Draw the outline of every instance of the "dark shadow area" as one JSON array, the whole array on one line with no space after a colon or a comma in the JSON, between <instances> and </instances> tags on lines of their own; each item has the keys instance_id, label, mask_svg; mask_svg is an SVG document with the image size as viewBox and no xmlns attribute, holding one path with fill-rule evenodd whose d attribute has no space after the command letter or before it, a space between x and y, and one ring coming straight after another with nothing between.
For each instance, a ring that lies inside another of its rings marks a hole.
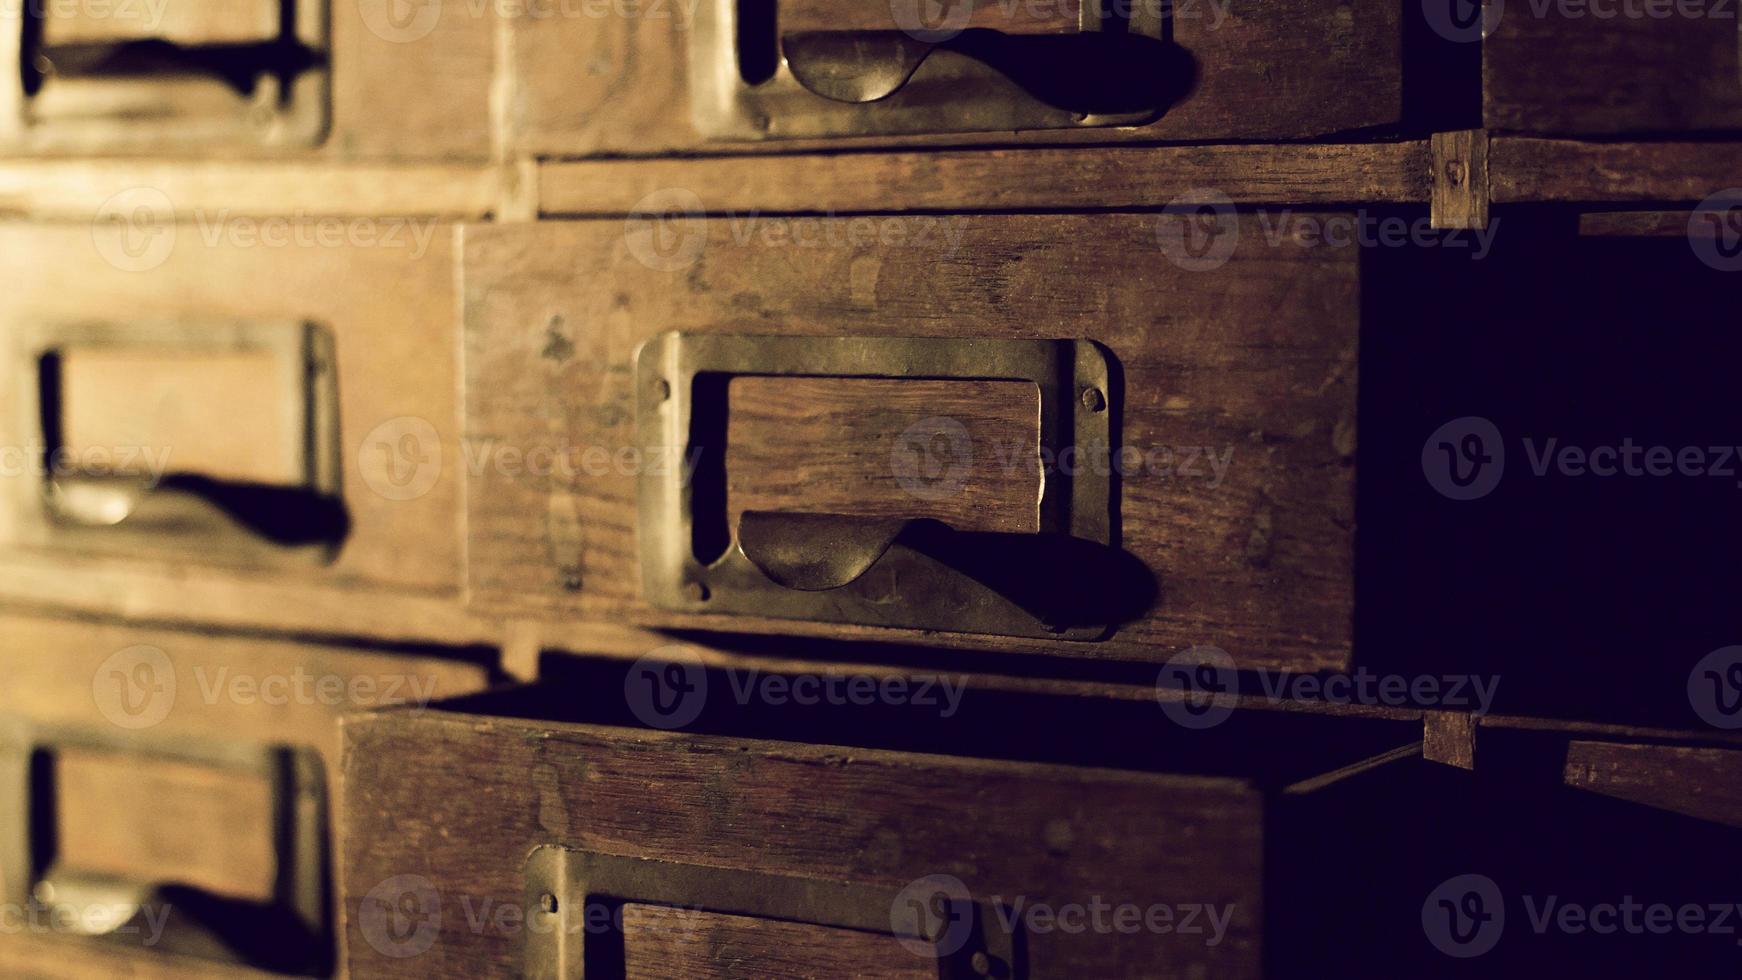
<instances>
[{"instance_id":1,"label":"dark shadow area","mask_svg":"<svg viewBox=\"0 0 1742 980\"><path fill-rule=\"evenodd\" d=\"M1572 976L1734 977L1742 952L1737 946L1735 870L1742 855L1742 830L1563 786L1564 742L1551 735L1507 732L1494 736L1475 773L1427 762L1330 789L1319 799L1285 798L1272 833L1270 974L1281 977L1318 977L1331 962L1340 977L1538 977L1548 966ZM1666 923L1663 916L1698 906L1707 924L1729 914L1731 933Z\"/></svg>"},{"instance_id":2,"label":"dark shadow area","mask_svg":"<svg viewBox=\"0 0 1742 980\"><path fill-rule=\"evenodd\" d=\"M1742 642L1735 597L1742 588L1742 566L1735 557L1742 516L1742 476L1733 374L1742 357L1742 332L1734 329L1735 280L1698 262L1686 238L1580 238L1571 215L1506 209L1497 214L1493 253L1482 262L1443 248L1368 249L1365 254L1355 662L1382 673L1498 675L1497 711L1702 729L1686 693L1690 669L1711 650ZM1472 457L1466 426L1441 427L1469 417L1488 421L1500 436L1503 458L1486 445ZM1481 485L1456 489L1456 479L1473 480L1485 454L1490 493L1454 500L1430 483L1430 474L1455 495L1480 494ZM1634 445L1635 472L1602 477L1591 469ZM1645 472L1644 448L1663 447L1671 471ZM1700 462L1700 476L1673 470L1684 451Z\"/></svg>"},{"instance_id":3,"label":"dark shadow area","mask_svg":"<svg viewBox=\"0 0 1742 980\"><path fill-rule=\"evenodd\" d=\"M802 704L790 696L768 696L770 679L782 686L798 675L767 671L707 669L680 661L628 661L548 655L541 662L541 685L444 701L441 710L544 721L646 727L631 703L644 706L673 696L669 667L680 667L689 683L706 683L698 716L682 728L686 733L1168 773L1235 777L1274 789L1419 741L1420 723L1251 710L1234 712L1218 725L1195 731L1172 724L1152 698L1117 703L1098 698L1009 692L969 685L966 675L940 672L929 687L915 679L895 697L861 686L855 696L843 671L833 696L823 687L814 704Z\"/></svg>"}]
</instances>

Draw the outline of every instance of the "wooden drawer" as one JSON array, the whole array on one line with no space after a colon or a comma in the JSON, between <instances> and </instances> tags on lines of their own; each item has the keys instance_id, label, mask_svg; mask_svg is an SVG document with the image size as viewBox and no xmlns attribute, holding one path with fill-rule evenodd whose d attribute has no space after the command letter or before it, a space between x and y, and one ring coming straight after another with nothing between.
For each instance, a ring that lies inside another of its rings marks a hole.
<instances>
[{"instance_id":1,"label":"wooden drawer","mask_svg":"<svg viewBox=\"0 0 1742 980\"><path fill-rule=\"evenodd\" d=\"M641 3L615 15L521 15L508 21L514 109L508 119L514 148L541 155L647 154L710 148L791 147L794 142L876 144L931 140L1012 142L1282 139L1403 125L1404 6L1379 0L1356 0L1328 5L1300 0L1123 4L1125 31L1081 29L1095 22L1093 3L934 4L938 34L921 24L921 5L832 3L815 0L705 0L698 4Z\"/></svg>"},{"instance_id":2,"label":"wooden drawer","mask_svg":"<svg viewBox=\"0 0 1742 980\"><path fill-rule=\"evenodd\" d=\"M1160 662L1193 645L1216 644L1245 666L1339 669L1350 656L1359 254L1294 232L1320 228L1321 215L1235 219L1214 217L1224 248L1195 258L1179 250L1178 215L1012 216L807 219L679 216L669 229L642 219L467 228L465 258L470 597L477 614L546 620L900 639L1069 657L1121 657ZM809 524L820 511L851 522Z\"/></svg>"},{"instance_id":3,"label":"wooden drawer","mask_svg":"<svg viewBox=\"0 0 1742 980\"><path fill-rule=\"evenodd\" d=\"M1490 3L1492 29L1483 44L1483 96L1485 125L1494 130L1558 135L1695 134L1742 129L1742 34L1734 4L1723 2L1660 4L1555 3Z\"/></svg>"},{"instance_id":4,"label":"wooden drawer","mask_svg":"<svg viewBox=\"0 0 1742 980\"><path fill-rule=\"evenodd\" d=\"M293 974L327 976L337 972L332 897L335 893L338 717L343 711L409 703L479 691L492 677L489 658L411 649L389 652L54 620L10 614L0 619L0 648L9 680L0 697L0 846L8 923L0 942L0 963L13 976L72 977L103 973L144 977Z\"/></svg>"},{"instance_id":5,"label":"wooden drawer","mask_svg":"<svg viewBox=\"0 0 1742 980\"><path fill-rule=\"evenodd\" d=\"M1153 703L1129 705L1009 697L969 686L952 718L887 705L810 711L733 708L723 696L687 731L658 732L593 723L626 716L622 682L639 680L621 664L588 673L598 686L567 684L444 705L439 711L355 715L346 720L346 940L352 977L505 976L586 976L744 976L1253 977L1268 973L1271 938L1320 921L1328 903L1273 902L1273 890L1293 896L1276 848L1312 840L1348 869L1406 857L1407 818L1364 806L1389 795L1423 791L1437 770L1416 758L1419 726L1239 711L1215 730L1173 728ZM1352 894L1324 927L1340 941L1407 925L1417 911ZM1043 736L1017 722L1028 711L1058 723ZM1198 928L1213 905L1224 926ZM813 744L768 740L781 731ZM1113 733L1146 730L1136 742Z\"/></svg>"},{"instance_id":6,"label":"wooden drawer","mask_svg":"<svg viewBox=\"0 0 1742 980\"><path fill-rule=\"evenodd\" d=\"M0 416L9 474L0 483L1 592L17 598L163 619L472 642L477 632L463 625L444 637L443 612L457 622L461 539L457 456L452 228L429 219L257 219L203 212L180 224L101 222L96 225L15 224L0 227L0 252L31 272L0 300L0 334L11 385Z\"/></svg>"},{"instance_id":7,"label":"wooden drawer","mask_svg":"<svg viewBox=\"0 0 1742 980\"><path fill-rule=\"evenodd\" d=\"M0 148L13 153L292 155L316 154L349 158L490 158L491 149L490 90L495 67L496 4L376 0L179 0L170 4L25 4L0 17L0 61L6 82L0 89Z\"/></svg>"}]
</instances>

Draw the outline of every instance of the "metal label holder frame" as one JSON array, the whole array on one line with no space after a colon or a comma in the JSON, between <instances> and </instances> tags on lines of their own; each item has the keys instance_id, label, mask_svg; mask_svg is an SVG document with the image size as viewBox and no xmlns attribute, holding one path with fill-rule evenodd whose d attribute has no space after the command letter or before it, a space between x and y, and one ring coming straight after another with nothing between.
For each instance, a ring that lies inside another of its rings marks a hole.
<instances>
[{"instance_id":1,"label":"metal label holder frame","mask_svg":"<svg viewBox=\"0 0 1742 980\"><path fill-rule=\"evenodd\" d=\"M1061 340L765 336L672 332L653 337L637 352L637 427L642 459L689 459L697 377L704 375L949 380L1030 381L1040 390L1040 447L1111 452L1113 400L1107 357L1092 341ZM750 615L818 622L1085 641L1102 639L1107 627L1052 628L989 587L897 541L860 579L839 588L811 593L779 586L751 562L735 539L721 559L705 566L693 553L695 514L687 466L645 466L638 483L638 526L644 595L657 607L681 612ZM1112 545L1112 476L1101 467L1080 467L1069 476L1046 471L1039 513L1041 530ZM1101 393L1099 408L1084 407L1084 394Z\"/></svg>"}]
</instances>

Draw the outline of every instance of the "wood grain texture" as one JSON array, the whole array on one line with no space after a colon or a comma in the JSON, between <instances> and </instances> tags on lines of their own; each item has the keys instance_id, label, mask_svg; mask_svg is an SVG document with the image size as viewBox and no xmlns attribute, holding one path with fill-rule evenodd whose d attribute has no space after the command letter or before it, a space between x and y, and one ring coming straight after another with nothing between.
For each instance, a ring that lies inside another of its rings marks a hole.
<instances>
[{"instance_id":1,"label":"wood grain texture","mask_svg":"<svg viewBox=\"0 0 1742 980\"><path fill-rule=\"evenodd\" d=\"M1361 202L1426 203L1432 183L1432 161L1426 141L1395 143L1312 145L1240 145L1205 147L1079 147L722 158L713 160L616 160L545 162L540 169L542 211L549 215L633 214L649 194L672 188L688 189L711 211L824 213L1061 208L1165 207L1190 190L1213 187L1238 203L1327 204Z\"/></svg>"},{"instance_id":2,"label":"wood grain texture","mask_svg":"<svg viewBox=\"0 0 1742 980\"><path fill-rule=\"evenodd\" d=\"M1568 746L1564 777L1568 785L1624 800L1742 829L1742 751L1731 749L1632 744L1574 740Z\"/></svg>"},{"instance_id":3,"label":"wood grain texture","mask_svg":"<svg viewBox=\"0 0 1742 980\"><path fill-rule=\"evenodd\" d=\"M57 865L60 870L108 875L135 882L187 884L223 896L258 902L272 902L278 863L276 842L273 838L275 788L263 776L210 766L81 749L65 749L54 752Z\"/></svg>"},{"instance_id":4,"label":"wood grain texture","mask_svg":"<svg viewBox=\"0 0 1742 980\"><path fill-rule=\"evenodd\" d=\"M466 235L467 438L473 455L484 461L470 491L470 585L474 610L482 615L856 637L920 637L912 633L724 616L685 616L654 612L639 597L634 467L570 467L542 475L494 462L530 452L613 455L635 443L631 355L640 342L664 329L756 333L1090 338L1104 344L1124 369L1121 444L1142 450L1122 486L1123 547L1146 563L1159 581L1159 603L1104 645L927 635L927 641L987 649L1161 661L1188 646L1214 642L1242 664L1337 669L1348 659L1352 574L1354 411L1358 275L1356 251L1304 244L1285 232L1273 241L1256 218L1243 221L1232 260L1210 271L1187 272L1161 252L1155 215L898 218L903 246L852 245L852 219L808 220L813 248L784 245L723 219L690 226L700 259L686 268L663 272L636 260L622 220L467 229Z\"/></svg>"},{"instance_id":5,"label":"wood grain texture","mask_svg":"<svg viewBox=\"0 0 1742 980\"><path fill-rule=\"evenodd\" d=\"M1423 715L1424 729L1422 756L1431 761L1467 770L1475 768L1478 718L1471 714L1441 711L1427 711Z\"/></svg>"},{"instance_id":6,"label":"wood grain texture","mask_svg":"<svg viewBox=\"0 0 1742 980\"><path fill-rule=\"evenodd\" d=\"M625 980L828 980L848 976L864 980L936 980L937 967L903 948L891 935L632 903L623 906Z\"/></svg>"},{"instance_id":7,"label":"wood grain texture","mask_svg":"<svg viewBox=\"0 0 1742 980\"><path fill-rule=\"evenodd\" d=\"M0 160L0 212L25 216L91 219L117 194L141 187L158 189L180 215L232 213L256 217L289 216L385 216L481 217L491 212L501 176L490 167L449 164L405 165L321 162L202 160L107 160L93 159L42 161Z\"/></svg>"},{"instance_id":8,"label":"wood grain texture","mask_svg":"<svg viewBox=\"0 0 1742 980\"><path fill-rule=\"evenodd\" d=\"M1025 382L953 381L889 381L853 379L743 377L730 381L726 466L728 521L734 529L745 510L884 518L931 518L963 531L1037 533L1042 485L1038 388ZM933 452L929 437L923 447L902 443L913 427L940 417L956 420L967 433L967 459L972 460L960 493L925 501L901 489L890 461L894 452Z\"/></svg>"},{"instance_id":9,"label":"wood grain texture","mask_svg":"<svg viewBox=\"0 0 1742 980\"><path fill-rule=\"evenodd\" d=\"M1472 130L1434 134L1431 140L1434 172L1434 185L1430 208L1432 227L1443 229L1484 229L1488 226L1489 194L1489 141L1486 131Z\"/></svg>"},{"instance_id":10,"label":"wood grain texture","mask_svg":"<svg viewBox=\"0 0 1742 980\"><path fill-rule=\"evenodd\" d=\"M537 845L554 844L615 855L900 888L928 874L955 875L976 898L1023 896L1031 904L1202 902L1234 905L1226 938L1213 947L1196 937L1168 934L1036 933L1028 937L1029 977L1258 977L1264 798L1239 779L1162 776L521 721L435 712L354 716L346 721L345 905L347 946L352 977L509 976L519 972L524 936L488 917L475 928L461 910L519 906L526 858ZM417 875L437 889L444 913L427 951L412 957L386 955L361 927L358 908L373 889L402 875ZM406 766L406 759L432 759L442 764Z\"/></svg>"},{"instance_id":11,"label":"wood grain texture","mask_svg":"<svg viewBox=\"0 0 1742 980\"><path fill-rule=\"evenodd\" d=\"M401 0L358 0L331 4L334 69L333 128L323 152L344 158L445 159L491 160L494 147L493 97L497 68L497 11L514 5L463 0L430 0L426 3L406 4Z\"/></svg>"},{"instance_id":12,"label":"wood grain texture","mask_svg":"<svg viewBox=\"0 0 1742 980\"><path fill-rule=\"evenodd\" d=\"M1402 11L1397 4L1379 0L1347 0L1328 6L1318 0L1233 0L1220 19L1205 4L1175 18L1173 38L1196 62L1197 80L1191 94L1152 124L1134 128L955 135L936 138L888 138L748 144L704 143L690 122L688 43L692 33L687 4L644 5L641 17L521 16L511 18L513 65L508 117L513 148L519 152L572 157L614 154L647 155L680 151L796 150L824 145L887 146L932 143L1105 143L1136 140L1294 139L1395 123L1401 118Z\"/></svg>"},{"instance_id":13,"label":"wood grain texture","mask_svg":"<svg viewBox=\"0 0 1742 980\"><path fill-rule=\"evenodd\" d=\"M1681 14L1679 5L1638 5L1634 15L1595 16L1596 5L1575 7L1583 16L1564 16L1553 3L1538 17L1535 5L1509 5L1497 29L1483 42L1483 97L1485 125L1491 130L1558 135L1670 134L1742 127L1742 69L1737 14L1732 4L1693 4L1701 16ZM1669 15L1647 14L1646 10L1669 11Z\"/></svg>"},{"instance_id":14,"label":"wood grain texture","mask_svg":"<svg viewBox=\"0 0 1742 980\"><path fill-rule=\"evenodd\" d=\"M236 219L208 217L143 233L175 236L162 265L144 274L113 265L98 253L105 236L84 225L0 225L0 255L35 269L0 298L0 347L13 352L15 338L31 325L93 322L215 322L229 320L312 322L329 330L336 344L341 480L352 528L336 561L328 566L248 571L117 555L72 555L23 547L26 509L41 507L26 479L7 480L0 489L0 540L11 542L0 566L17 572L23 597L83 606L89 598L111 614L157 606L179 621L216 621L285 628L309 621L277 586L324 607L353 606L352 623L382 622L381 592L419 600L443 599L457 608L461 571L460 455L458 450L452 228L435 223L368 221L376 245L350 244L341 225L337 239L318 237L318 221L282 224L280 241L231 238ZM5 445L28 446L38 439L33 407L21 395L0 408ZM381 625L392 636L414 636L440 627L412 619ZM80 576L111 571L121 586L86 587ZM242 607L230 604L249 593L261 597ZM6 368L15 375L33 368L14 362Z\"/></svg>"},{"instance_id":15,"label":"wood grain texture","mask_svg":"<svg viewBox=\"0 0 1742 980\"><path fill-rule=\"evenodd\" d=\"M1579 215L1579 231L1581 235L1596 237L1679 237L1688 235L1696 212L1689 211L1654 211L1588 212Z\"/></svg>"},{"instance_id":16,"label":"wood grain texture","mask_svg":"<svg viewBox=\"0 0 1742 980\"><path fill-rule=\"evenodd\" d=\"M1699 202L1719 191L1742 186L1742 151L1736 143L1715 142L1707 143L1601 143L1516 137L1493 139L1490 160L1493 200L1497 203L1551 202Z\"/></svg>"}]
</instances>

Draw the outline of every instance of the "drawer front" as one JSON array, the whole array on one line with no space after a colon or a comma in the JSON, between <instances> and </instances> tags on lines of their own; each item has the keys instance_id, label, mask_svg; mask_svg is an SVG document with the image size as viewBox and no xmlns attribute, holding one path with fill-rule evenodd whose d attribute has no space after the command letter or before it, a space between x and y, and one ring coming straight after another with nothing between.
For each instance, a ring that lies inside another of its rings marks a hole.
<instances>
[{"instance_id":1,"label":"drawer front","mask_svg":"<svg viewBox=\"0 0 1742 980\"><path fill-rule=\"evenodd\" d=\"M1122 30L1104 30L1094 3L956 4L930 7L943 18L934 25L923 20L925 5L836 3L819 0L704 0L696 4L639 3L609 16L519 16L510 20L516 111L511 122L515 146L530 153L566 155L667 152L710 146L778 146L793 140L887 142L935 137L1091 141L1299 138L1398 123L1402 116L1403 12L1395 2L1359 0L1329 5L1304 1L1134 3L1110 8Z\"/></svg>"},{"instance_id":2,"label":"drawer front","mask_svg":"<svg viewBox=\"0 0 1742 980\"><path fill-rule=\"evenodd\" d=\"M1163 660L1192 645L1216 644L1242 663L1318 669L1345 665L1350 642L1358 255L1246 219L1223 254L1193 258L1167 243L1172 216L1012 216L832 219L684 218L667 230L636 219L468 229L465 262L470 591L475 611L492 615L841 636L901 637L1002 650Z\"/></svg>"},{"instance_id":3,"label":"drawer front","mask_svg":"<svg viewBox=\"0 0 1742 980\"><path fill-rule=\"evenodd\" d=\"M102 3L23 4L0 16L0 67L9 66L0 93L7 123L0 131L0 149L17 153L218 153L226 155L330 155L370 158L488 158L491 150L489 92L494 70L495 5L435 0L180 0L172 4Z\"/></svg>"},{"instance_id":4,"label":"drawer front","mask_svg":"<svg viewBox=\"0 0 1742 980\"><path fill-rule=\"evenodd\" d=\"M1156 775L668 733L434 711L354 716L346 721L346 944L352 977L462 976L596 977L684 975L677 965L696 962L700 976L833 976L828 965L852 962L854 976L1258 977L1265 800L1252 784L1237 778ZM1152 916L1152 925L1053 929L1049 917L1062 910L1067 923L1095 903ZM1162 929L1160 921L1189 907L1215 911L1218 927Z\"/></svg>"},{"instance_id":5,"label":"drawer front","mask_svg":"<svg viewBox=\"0 0 1742 980\"><path fill-rule=\"evenodd\" d=\"M122 596L95 583L125 581L123 591L175 618L271 626L292 624L299 605L280 598L293 592L354 613L362 632L415 628L389 608L394 596L456 606L460 574L459 490L451 421L455 416L452 228L424 219L251 219L204 213L182 224L12 225L0 229L0 252L32 270L0 303L8 376L19 380L0 411L8 474L0 483L0 534L7 543L8 591L42 600L112 607Z\"/></svg>"},{"instance_id":6,"label":"drawer front","mask_svg":"<svg viewBox=\"0 0 1742 980\"><path fill-rule=\"evenodd\" d=\"M1603 4L1506 4L1483 44L1485 123L1490 129L1556 135L1679 134L1742 129L1742 32L1732 3L1705 3L1614 5L1609 16L1598 16Z\"/></svg>"},{"instance_id":7,"label":"drawer front","mask_svg":"<svg viewBox=\"0 0 1742 980\"><path fill-rule=\"evenodd\" d=\"M0 839L6 903L45 928L10 929L0 940L0 960L13 975L69 977L101 972L148 976L291 974L325 976L336 972L335 914L338 717L343 711L428 701L477 691L490 679L486 661L172 633L158 630L9 616L2 622L8 686L0 701Z\"/></svg>"}]
</instances>

